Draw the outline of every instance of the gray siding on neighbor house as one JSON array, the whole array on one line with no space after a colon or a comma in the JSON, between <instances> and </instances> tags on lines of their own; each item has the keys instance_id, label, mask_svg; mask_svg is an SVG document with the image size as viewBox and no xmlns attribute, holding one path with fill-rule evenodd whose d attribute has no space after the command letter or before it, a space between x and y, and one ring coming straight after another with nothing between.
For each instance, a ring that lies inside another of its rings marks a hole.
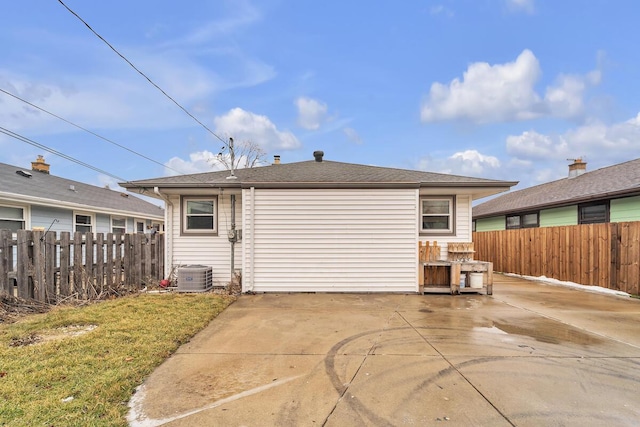
<instances>
[{"instance_id":1,"label":"gray siding on neighbor house","mask_svg":"<svg viewBox=\"0 0 640 427\"><path fill-rule=\"evenodd\" d=\"M31 228L38 227L42 227L47 230L54 232L71 231L73 227L73 214L71 210L47 206L32 205L30 209L31 213Z\"/></svg>"}]
</instances>

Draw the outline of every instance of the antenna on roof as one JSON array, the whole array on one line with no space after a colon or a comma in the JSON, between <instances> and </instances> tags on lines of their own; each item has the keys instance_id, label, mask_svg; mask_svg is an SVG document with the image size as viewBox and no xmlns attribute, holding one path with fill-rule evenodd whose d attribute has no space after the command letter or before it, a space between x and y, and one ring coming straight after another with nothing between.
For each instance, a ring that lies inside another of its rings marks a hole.
<instances>
[{"instance_id":1,"label":"antenna on roof","mask_svg":"<svg viewBox=\"0 0 640 427\"><path fill-rule=\"evenodd\" d=\"M230 175L225 179L237 179L237 178L234 174L234 165L235 157L234 146L234 142L232 137L229 138L229 143L228 145L230 153Z\"/></svg>"}]
</instances>

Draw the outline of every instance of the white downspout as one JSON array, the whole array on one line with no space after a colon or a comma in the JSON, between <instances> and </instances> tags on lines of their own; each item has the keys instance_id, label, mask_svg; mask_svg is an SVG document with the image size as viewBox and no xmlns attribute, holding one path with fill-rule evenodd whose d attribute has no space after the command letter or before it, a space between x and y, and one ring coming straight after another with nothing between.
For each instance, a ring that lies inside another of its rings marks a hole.
<instances>
[{"instance_id":1,"label":"white downspout","mask_svg":"<svg viewBox=\"0 0 640 427\"><path fill-rule=\"evenodd\" d=\"M164 277L168 279L171 273L173 256L172 258L172 232L173 228L172 226L173 208L173 204L167 196L159 191L159 187L155 186L154 189L154 193L160 197L166 204L167 209L165 209L165 246Z\"/></svg>"},{"instance_id":2,"label":"white downspout","mask_svg":"<svg viewBox=\"0 0 640 427\"><path fill-rule=\"evenodd\" d=\"M250 247L250 254L249 258L250 266L251 278L250 276L249 290L253 292L255 280L255 263L254 259L255 245L255 187L250 187L250 228L251 232Z\"/></svg>"}]
</instances>

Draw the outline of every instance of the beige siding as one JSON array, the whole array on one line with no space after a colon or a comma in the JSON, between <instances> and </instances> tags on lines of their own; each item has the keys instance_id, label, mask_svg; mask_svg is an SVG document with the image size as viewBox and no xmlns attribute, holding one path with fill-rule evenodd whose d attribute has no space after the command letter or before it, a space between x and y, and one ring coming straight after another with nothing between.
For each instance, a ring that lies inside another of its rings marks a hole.
<instances>
[{"instance_id":1,"label":"beige siding","mask_svg":"<svg viewBox=\"0 0 640 427\"><path fill-rule=\"evenodd\" d=\"M417 210L418 195L416 190L261 190L254 191L255 205L253 211L248 210L252 200L251 190L244 190L243 197L247 213L244 219L245 237L244 246L245 264L243 281L245 290L262 291L297 291L366 292L370 291L417 292ZM251 224L255 224L254 241L250 240Z\"/></svg>"},{"instance_id":2,"label":"beige siding","mask_svg":"<svg viewBox=\"0 0 640 427\"><path fill-rule=\"evenodd\" d=\"M171 264L174 268L187 265L204 265L212 267L214 284L220 286L226 285L230 279L230 243L228 239L227 231L231 228L231 212L230 195L225 192L221 197L218 192L211 194L218 195L218 236L196 236L180 235L181 219L180 196L172 196L170 199L174 206L172 213L170 234L173 238L171 256ZM242 270L242 255L241 244L235 244L236 255L234 265L235 271ZM241 198L239 194L236 198L236 227L240 228L242 213ZM197 194L198 196L207 194Z\"/></svg>"}]
</instances>

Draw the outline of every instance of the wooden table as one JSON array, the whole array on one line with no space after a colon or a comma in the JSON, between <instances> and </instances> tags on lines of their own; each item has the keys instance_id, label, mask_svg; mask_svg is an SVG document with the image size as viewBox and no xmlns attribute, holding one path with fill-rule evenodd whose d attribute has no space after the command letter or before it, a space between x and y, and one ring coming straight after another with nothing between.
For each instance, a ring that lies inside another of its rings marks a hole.
<instances>
[{"instance_id":1,"label":"wooden table","mask_svg":"<svg viewBox=\"0 0 640 427\"><path fill-rule=\"evenodd\" d=\"M477 292L481 290L485 290L487 295L492 295L493 279L493 263L482 261L432 261L421 263L419 283L419 293L448 291L453 295L463 292ZM429 287L425 286L425 271L426 267L448 267L450 280L449 288L437 287ZM476 272L486 273L486 281L483 276L483 288L471 288L469 285L469 273ZM467 274L466 286L460 289L460 279L462 274Z\"/></svg>"}]
</instances>

